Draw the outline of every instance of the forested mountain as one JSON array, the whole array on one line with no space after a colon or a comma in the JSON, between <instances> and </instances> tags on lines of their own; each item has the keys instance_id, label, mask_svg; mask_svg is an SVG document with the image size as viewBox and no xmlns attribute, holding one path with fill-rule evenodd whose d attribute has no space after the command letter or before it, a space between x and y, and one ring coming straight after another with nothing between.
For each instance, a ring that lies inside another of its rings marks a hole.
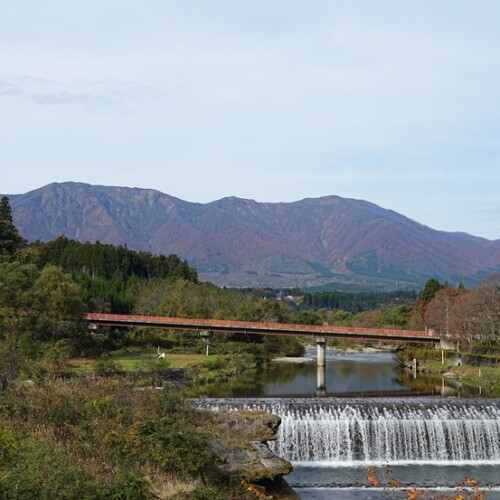
<instances>
[{"instance_id":1,"label":"forested mountain","mask_svg":"<svg viewBox=\"0 0 500 500\"><path fill-rule=\"evenodd\" d=\"M196 268L201 279L232 286L299 286L318 285L333 282L392 288L396 286L421 286L431 275L454 284L462 281L471 285L486 274L500 271L500 240L492 241L462 233L450 233L434 230L399 214L365 201L331 196L288 203L263 203L231 197L205 204L187 202L154 190L133 188L95 186L79 183L55 183L22 195L9 195L14 221L22 235L30 241L38 240L47 241L62 235L83 242L100 242L126 245L132 249L165 254L177 254Z\"/></svg>"}]
</instances>

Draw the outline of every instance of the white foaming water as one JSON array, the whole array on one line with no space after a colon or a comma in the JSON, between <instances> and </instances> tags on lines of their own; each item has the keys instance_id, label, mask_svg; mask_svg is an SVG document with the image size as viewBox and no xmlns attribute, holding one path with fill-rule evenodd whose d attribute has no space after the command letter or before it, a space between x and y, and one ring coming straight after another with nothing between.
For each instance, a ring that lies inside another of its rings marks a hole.
<instances>
[{"instance_id":1,"label":"white foaming water","mask_svg":"<svg viewBox=\"0 0 500 500\"><path fill-rule=\"evenodd\" d=\"M349 463L358 462L364 463L455 462L500 462L500 409L495 405L438 405L429 407L414 405L381 405L373 406L362 404L348 405L318 405L307 407L273 407L268 409L281 416L282 422L278 432L278 440L270 445L274 452L290 461L309 462Z\"/></svg>"},{"instance_id":2,"label":"white foaming water","mask_svg":"<svg viewBox=\"0 0 500 500\"><path fill-rule=\"evenodd\" d=\"M286 459L304 465L310 463L315 465L360 466L368 464L448 464L485 464L500 463L500 405L498 401L461 401L455 402L428 400L407 402L390 400L347 400L337 401L333 399L327 401L308 402L287 400L231 402L208 403L211 407L223 406L227 407L264 410L279 415L282 420L275 442L268 443L273 452Z\"/></svg>"}]
</instances>

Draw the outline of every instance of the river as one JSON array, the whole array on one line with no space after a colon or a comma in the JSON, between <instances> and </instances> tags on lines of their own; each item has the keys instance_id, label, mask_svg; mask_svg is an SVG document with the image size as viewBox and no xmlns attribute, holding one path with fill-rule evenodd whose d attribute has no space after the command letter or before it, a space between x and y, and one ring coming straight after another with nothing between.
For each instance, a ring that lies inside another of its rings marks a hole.
<instances>
[{"instance_id":1,"label":"river","mask_svg":"<svg viewBox=\"0 0 500 500\"><path fill-rule=\"evenodd\" d=\"M212 405L266 409L281 416L282 420L277 441L269 444L275 453L291 461L295 470L286 479L304 500L388 498L406 498L406 490L417 486L435 494L452 493L465 478L473 478L483 488L491 488L486 498L500 499L500 400L461 397L472 395L443 381L411 376L398 371L394 356L390 353L343 353L328 351L325 374L319 374L315 363L276 363L253 383L238 386L236 393L210 394L231 399L212 399ZM369 466L373 466L378 483L375 488L367 478ZM397 479L397 491L390 491L389 483ZM314 351L309 351L305 356L314 357Z\"/></svg>"}]
</instances>

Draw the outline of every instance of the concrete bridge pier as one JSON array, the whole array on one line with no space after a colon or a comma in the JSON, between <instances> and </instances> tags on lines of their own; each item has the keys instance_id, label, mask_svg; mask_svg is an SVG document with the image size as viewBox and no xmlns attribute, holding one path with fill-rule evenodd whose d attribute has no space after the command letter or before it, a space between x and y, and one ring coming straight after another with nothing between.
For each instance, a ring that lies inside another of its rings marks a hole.
<instances>
[{"instance_id":1,"label":"concrete bridge pier","mask_svg":"<svg viewBox=\"0 0 500 500\"><path fill-rule=\"evenodd\" d=\"M318 337L316 338L317 348L317 366L320 367L325 367L325 361L326 345L326 341L325 337Z\"/></svg>"},{"instance_id":2,"label":"concrete bridge pier","mask_svg":"<svg viewBox=\"0 0 500 500\"><path fill-rule=\"evenodd\" d=\"M326 390L325 371L325 363L326 343L326 339L323 337L316 337L317 349L317 387L315 393L316 397L325 397L327 394Z\"/></svg>"}]
</instances>

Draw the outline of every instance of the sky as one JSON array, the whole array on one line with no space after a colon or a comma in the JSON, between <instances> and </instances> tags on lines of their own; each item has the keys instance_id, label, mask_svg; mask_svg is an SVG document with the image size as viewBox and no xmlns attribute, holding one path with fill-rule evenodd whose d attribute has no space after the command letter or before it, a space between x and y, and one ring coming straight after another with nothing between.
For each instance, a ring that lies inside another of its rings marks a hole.
<instances>
[{"instance_id":1,"label":"sky","mask_svg":"<svg viewBox=\"0 0 500 500\"><path fill-rule=\"evenodd\" d=\"M500 239L500 2L496 0L177 0L43 0L0 0L0 193L21 194L54 182L75 181L102 185L152 188L188 201L205 203L231 195L263 202L288 202L330 195L367 200L439 230L462 231L490 239Z\"/></svg>"}]
</instances>

